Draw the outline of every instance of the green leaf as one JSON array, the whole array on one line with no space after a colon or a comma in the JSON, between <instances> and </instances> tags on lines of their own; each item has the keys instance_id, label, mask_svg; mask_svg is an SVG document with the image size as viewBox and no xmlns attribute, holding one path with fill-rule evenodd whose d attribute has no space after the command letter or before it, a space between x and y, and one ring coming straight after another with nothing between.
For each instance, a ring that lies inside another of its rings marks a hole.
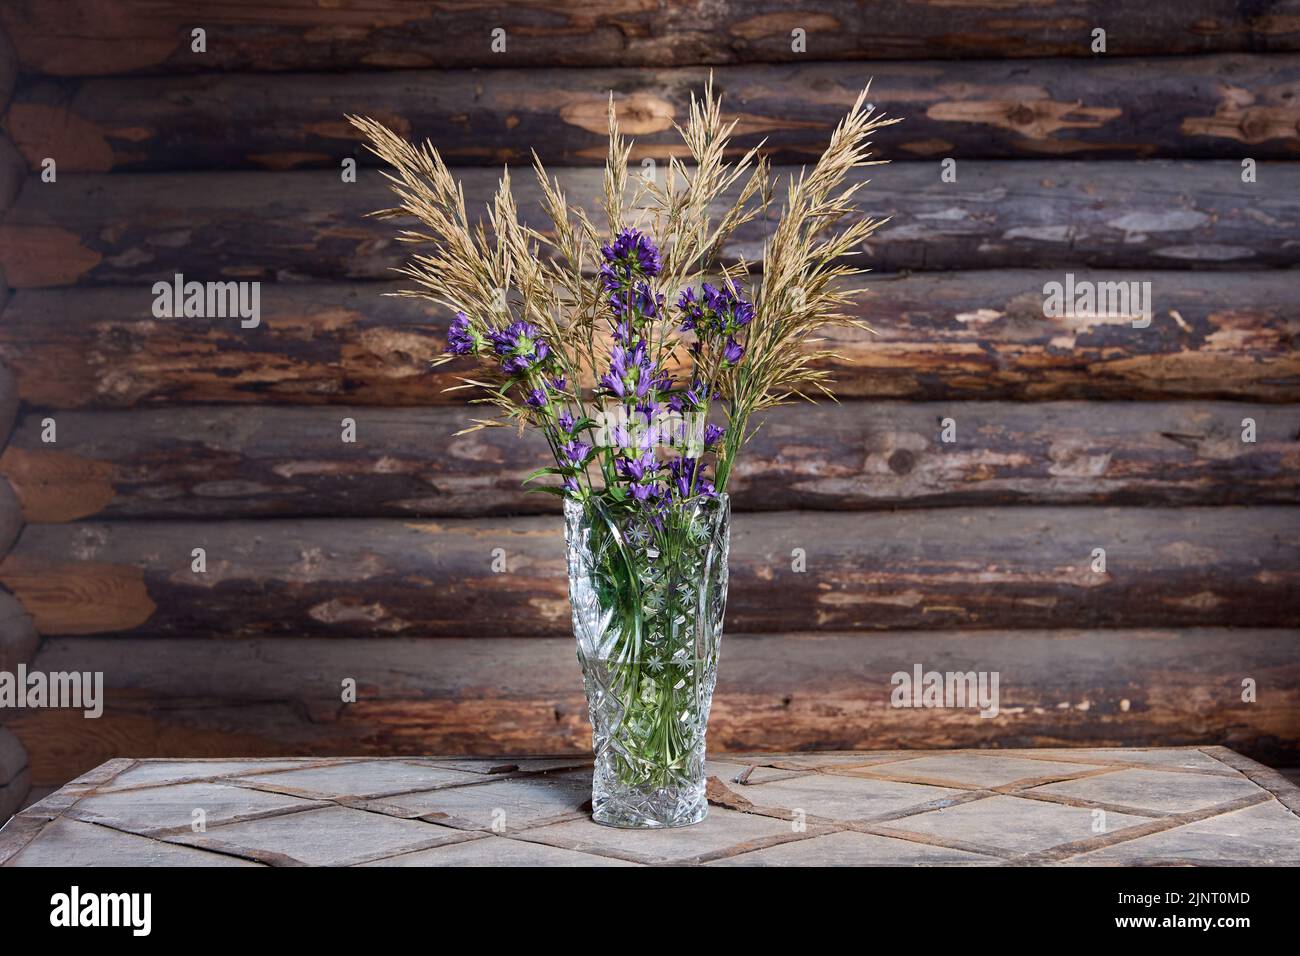
<instances>
[{"instance_id":1,"label":"green leaf","mask_svg":"<svg viewBox=\"0 0 1300 956\"><path fill-rule=\"evenodd\" d=\"M539 487L525 490L525 494L538 493L544 493L553 495L562 498L566 496L566 492L563 488L546 486L548 487Z\"/></svg>"},{"instance_id":2,"label":"green leaf","mask_svg":"<svg viewBox=\"0 0 1300 956\"><path fill-rule=\"evenodd\" d=\"M523 479L521 483L526 484L539 478L548 475L563 475L567 473L567 469L563 469L553 466L549 466L538 469Z\"/></svg>"}]
</instances>

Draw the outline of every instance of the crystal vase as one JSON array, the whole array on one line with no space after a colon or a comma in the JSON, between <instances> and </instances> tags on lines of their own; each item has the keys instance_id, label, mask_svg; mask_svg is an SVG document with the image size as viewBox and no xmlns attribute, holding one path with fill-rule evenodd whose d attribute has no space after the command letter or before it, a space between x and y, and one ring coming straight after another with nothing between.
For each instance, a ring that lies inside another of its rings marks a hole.
<instances>
[{"instance_id":1,"label":"crystal vase","mask_svg":"<svg viewBox=\"0 0 1300 956\"><path fill-rule=\"evenodd\" d=\"M717 672L728 580L729 502L725 495L678 503L652 521L638 508L616 511L599 502L565 501L566 541L573 624L590 713L595 761L592 798L594 820L607 825L637 828L686 826L701 821L707 814L704 767L706 729Z\"/></svg>"}]
</instances>

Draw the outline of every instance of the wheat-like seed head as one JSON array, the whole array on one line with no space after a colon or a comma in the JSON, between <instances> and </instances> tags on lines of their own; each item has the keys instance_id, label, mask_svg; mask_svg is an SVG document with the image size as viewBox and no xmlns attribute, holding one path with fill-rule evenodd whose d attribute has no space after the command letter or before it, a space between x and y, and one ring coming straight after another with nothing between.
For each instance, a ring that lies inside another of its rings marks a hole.
<instances>
[{"instance_id":1,"label":"wheat-like seed head","mask_svg":"<svg viewBox=\"0 0 1300 956\"><path fill-rule=\"evenodd\" d=\"M507 169L482 221L470 224L461 187L431 143L416 147L373 119L349 116L375 154L394 169L385 173L400 203L375 215L414 218L419 228L400 230L399 240L421 245L401 271L418 286L401 294L424 298L465 313L479 331L500 329L519 319L534 324L554 350L569 379L570 399L582 409L603 361L609 304L594 271L600 260L601 234L581 207L571 202L534 153L533 165L548 226L545 232L520 222ZM837 127L817 163L787 180L774 226L764 244L761 278L753 298L755 315L747 330L743 364L697 368L693 373L721 386L731 426L717 465L718 485L723 487L739 448L748 437L751 414L792 399L831 395L829 374L818 365L834 353L817 348L817 332L834 323L861 325L845 315L855 293L844 281L862 271L845 263L887 219L849 218L855 211L854 196L866 181L849 181L853 171L871 164L869 135L900 120L876 115L864 89ZM743 287L751 271L745 261L719 261L729 239L754 219L771 220L778 190L760 143L733 163L726 160L737 120L725 120L710 77L701 97L692 96L685 125L677 126L691 163L670 156L659 182L628 174L632 145L620 133L612 93L607 111L608 147L600 205L609 235L646 220L661 249L663 265L653 289L671 300L681 288L714 274ZM476 419L468 430L513 422L524 425L529 410L501 375L485 367L482 378L462 380L462 386L479 389L478 401L498 407L498 419ZM656 361L671 367L689 361L677 354L676 319L662 314L649 334Z\"/></svg>"}]
</instances>

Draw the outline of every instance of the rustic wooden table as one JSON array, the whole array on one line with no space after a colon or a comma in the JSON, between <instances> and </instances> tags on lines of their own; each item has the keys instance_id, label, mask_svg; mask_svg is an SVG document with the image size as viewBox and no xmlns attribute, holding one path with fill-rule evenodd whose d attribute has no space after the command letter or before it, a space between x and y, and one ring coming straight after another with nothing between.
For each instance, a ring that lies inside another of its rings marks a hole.
<instances>
[{"instance_id":1,"label":"rustic wooden table","mask_svg":"<svg viewBox=\"0 0 1300 956\"><path fill-rule=\"evenodd\" d=\"M589 763L581 758L353 758L109 761L15 816L0 832L0 862L7 866L494 865L602 865L667 864L760 865L849 864L940 865L1057 864L1077 865L1300 864L1300 790L1273 771L1220 746L1194 749L1031 750L720 755L709 765L711 812L704 824L675 831L625 831L595 825L588 819Z\"/></svg>"}]
</instances>

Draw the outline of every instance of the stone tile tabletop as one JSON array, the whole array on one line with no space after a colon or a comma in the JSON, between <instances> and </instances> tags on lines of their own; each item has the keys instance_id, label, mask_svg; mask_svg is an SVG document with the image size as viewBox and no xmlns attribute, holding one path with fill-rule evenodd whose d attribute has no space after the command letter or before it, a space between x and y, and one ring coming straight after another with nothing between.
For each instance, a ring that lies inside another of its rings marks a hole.
<instances>
[{"instance_id":1,"label":"stone tile tabletop","mask_svg":"<svg viewBox=\"0 0 1300 956\"><path fill-rule=\"evenodd\" d=\"M1276 772L1222 747L1197 748L988 750L716 755L708 764L710 815L697 827L639 832L602 827L589 820L590 761L581 757L224 759L210 760L117 759L109 761L16 815L0 832L0 866L461 866L812 865L999 866L1300 865L1300 790Z\"/></svg>"}]
</instances>

